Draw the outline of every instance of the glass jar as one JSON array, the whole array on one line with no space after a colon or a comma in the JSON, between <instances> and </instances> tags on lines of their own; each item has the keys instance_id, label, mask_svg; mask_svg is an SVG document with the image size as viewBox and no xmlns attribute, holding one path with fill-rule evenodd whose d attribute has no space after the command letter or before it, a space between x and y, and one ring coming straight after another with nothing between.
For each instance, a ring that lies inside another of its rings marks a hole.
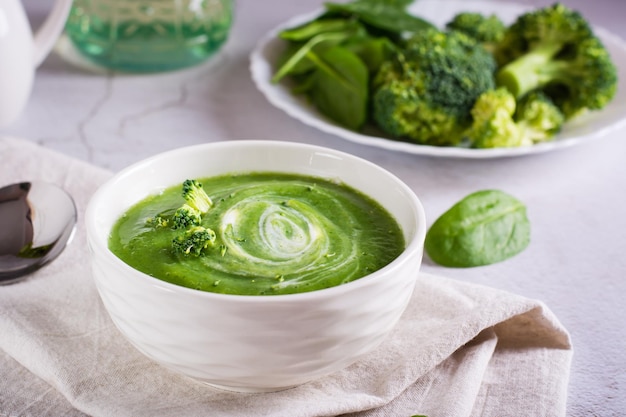
<instances>
[{"instance_id":1,"label":"glass jar","mask_svg":"<svg viewBox=\"0 0 626 417\"><path fill-rule=\"evenodd\" d=\"M80 53L99 65L112 69L133 72L152 72L172 70L199 64L216 53L226 41L232 24L233 12L233 0L74 0L65 30L67 35Z\"/></svg>"}]
</instances>

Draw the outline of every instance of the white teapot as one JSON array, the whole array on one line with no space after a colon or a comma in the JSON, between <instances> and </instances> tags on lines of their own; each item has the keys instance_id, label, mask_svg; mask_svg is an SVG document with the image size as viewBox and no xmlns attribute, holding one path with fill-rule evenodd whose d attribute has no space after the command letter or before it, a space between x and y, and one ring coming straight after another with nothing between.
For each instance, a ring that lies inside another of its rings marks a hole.
<instances>
[{"instance_id":1,"label":"white teapot","mask_svg":"<svg viewBox=\"0 0 626 417\"><path fill-rule=\"evenodd\" d=\"M0 0L0 127L6 126L13 122L19 116L26 104L31 92L35 71L49 53L63 29L73 0L56 0L52 9L46 20L35 34L33 34L22 4L20 0Z\"/></svg>"}]
</instances>

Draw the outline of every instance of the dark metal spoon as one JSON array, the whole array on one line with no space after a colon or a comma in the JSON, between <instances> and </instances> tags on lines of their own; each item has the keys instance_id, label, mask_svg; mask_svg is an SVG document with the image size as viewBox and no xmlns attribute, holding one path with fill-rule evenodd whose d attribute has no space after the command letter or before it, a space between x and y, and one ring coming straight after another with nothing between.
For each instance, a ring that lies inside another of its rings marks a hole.
<instances>
[{"instance_id":1,"label":"dark metal spoon","mask_svg":"<svg viewBox=\"0 0 626 417\"><path fill-rule=\"evenodd\" d=\"M59 187L53 184L42 182L24 182L10 185L0 188L0 285L13 283L40 268L57 257L63 250L74 234L77 218L76 207L73 200L69 194Z\"/></svg>"}]
</instances>

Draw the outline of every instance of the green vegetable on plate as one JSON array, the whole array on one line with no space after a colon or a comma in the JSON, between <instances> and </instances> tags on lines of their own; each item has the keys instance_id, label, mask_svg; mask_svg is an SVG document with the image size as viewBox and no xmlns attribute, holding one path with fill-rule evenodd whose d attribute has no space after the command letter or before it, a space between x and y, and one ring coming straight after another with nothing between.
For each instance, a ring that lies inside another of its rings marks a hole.
<instances>
[{"instance_id":1,"label":"green vegetable on plate","mask_svg":"<svg viewBox=\"0 0 626 417\"><path fill-rule=\"evenodd\" d=\"M372 118L383 131L395 137L404 137L415 143L441 146L446 145L457 145L462 142L464 129L471 123L470 110L479 95L495 87L493 76L496 66L493 56L472 39L460 32L447 32L434 29L427 29L413 35L407 42L403 50L382 65L372 84Z\"/></svg>"},{"instance_id":2,"label":"green vegetable on plate","mask_svg":"<svg viewBox=\"0 0 626 417\"><path fill-rule=\"evenodd\" d=\"M310 95L311 99L321 111L327 114L333 114L336 120L346 126L356 129L365 122L367 115L368 89L368 70L365 64L351 51L341 46L333 46L314 59L318 69L312 76L312 81Z\"/></svg>"},{"instance_id":3,"label":"green vegetable on plate","mask_svg":"<svg viewBox=\"0 0 626 417\"><path fill-rule=\"evenodd\" d=\"M617 71L609 53L600 40L594 33L588 21L579 13L559 3L552 6L532 11L522 15L508 28L502 40L495 49L494 54L500 67L496 75L497 84L506 88L518 99L533 91L542 91L554 101L568 119L576 116L587 110L598 110L604 108L614 97L617 87Z\"/></svg>"},{"instance_id":4,"label":"green vegetable on plate","mask_svg":"<svg viewBox=\"0 0 626 417\"><path fill-rule=\"evenodd\" d=\"M460 12L454 16L446 25L446 29L459 31L476 40L491 53L495 47L503 38L506 30L506 26L498 16L494 15L485 15L480 13L470 12Z\"/></svg>"},{"instance_id":5,"label":"green vegetable on plate","mask_svg":"<svg viewBox=\"0 0 626 417\"><path fill-rule=\"evenodd\" d=\"M292 79L294 93L305 94L319 111L336 122L353 130L359 130L368 120L369 92L371 76L391 55L397 47L395 41L406 31L414 31L433 26L428 22L405 12L407 1L390 1L359 0L349 3L325 3L326 12L317 18L296 27L285 29L278 35L289 43L279 62L279 67L272 78L272 82L278 82L289 75Z\"/></svg>"},{"instance_id":6,"label":"green vegetable on plate","mask_svg":"<svg viewBox=\"0 0 626 417\"><path fill-rule=\"evenodd\" d=\"M613 100L617 89L617 69L608 51L581 14L559 3L523 13L508 26L498 16L466 11L457 13L441 28L407 11L409 0L355 0L347 3L325 3L325 10L321 15L296 27L283 30L278 36L288 42L272 79L274 83L289 77L293 93L304 96L322 114L339 125L354 131L367 130L388 139L433 146L453 146L471 148L493 148L530 146L554 139L566 122L588 111L601 110ZM413 10L419 11L419 0Z\"/></svg>"},{"instance_id":7,"label":"green vegetable on plate","mask_svg":"<svg viewBox=\"0 0 626 417\"><path fill-rule=\"evenodd\" d=\"M336 13L342 14L350 18L355 18L373 27L392 33L413 32L417 32L427 28L434 27L431 23L425 20L407 13L405 9L411 2L395 2L368 0L370 1L358 0L347 3L326 3L325 6L329 13L333 14Z\"/></svg>"},{"instance_id":8,"label":"green vegetable on plate","mask_svg":"<svg viewBox=\"0 0 626 417\"><path fill-rule=\"evenodd\" d=\"M551 140L554 135L560 131L565 120L564 116L556 105L545 94L538 92L532 92L517 102L512 94L503 87L480 94L471 111L473 123L464 133L474 148L517 147L530 145Z\"/></svg>"},{"instance_id":9,"label":"green vegetable on plate","mask_svg":"<svg viewBox=\"0 0 626 417\"><path fill-rule=\"evenodd\" d=\"M463 268L487 265L502 261L521 253L530 243L530 223L527 217L525 205L513 196L498 190L482 190L466 196L438 218L428 230L425 242L425 250L431 259L442 266Z\"/></svg>"}]
</instances>

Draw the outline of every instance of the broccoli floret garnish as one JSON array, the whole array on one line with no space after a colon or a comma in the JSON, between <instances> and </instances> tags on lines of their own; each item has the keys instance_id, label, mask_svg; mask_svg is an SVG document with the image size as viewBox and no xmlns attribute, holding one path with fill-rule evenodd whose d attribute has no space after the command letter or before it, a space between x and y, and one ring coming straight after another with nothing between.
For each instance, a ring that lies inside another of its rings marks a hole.
<instances>
[{"instance_id":1,"label":"broccoli floret garnish","mask_svg":"<svg viewBox=\"0 0 626 417\"><path fill-rule=\"evenodd\" d=\"M186 230L183 234L176 237L172 240L172 246L175 252L180 254L187 255L193 254L193 255L197 256L201 255L202 251L209 247L213 246L216 238L216 234L213 230L199 226L195 226L190 229Z\"/></svg>"},{"instance_id":2,"label":"broccoli floret garnish","mask_svg":"<svg viewBox=\"0 0 626 417\"><path fill-rule=\"evenodd\" d=\"M200 224L201 220L201 213L194 208L186 204L177 209L172 218L172 228L177 229L183 228L187 228L191 226L195 226Z\"/></svg>"},{"instance_id":3,"label":"broccoli floret garnish","mask_svg":"<svg viewBox=\"0 0 626 417\"><path fill-rule=\"evenodd\" d=\"M155 215L157 216L147 218L146 221L146 225L151 226L149 227L160 228L167 227L169 224L169 220L165 218L160 215Z\"/></svg>"},{"instance_id":4,"label":"broccoli floret garnish","mask_svg":"<svg viewBox=\"0 0 626 417\"><path fill-rule=\"evenodd\" d=\"M617 86L617 70L602 42L596 37L590 25L581 14L558 3L552 6L539 9L521 15L506 31L502 41L498 43L494 53L500 68L496 75L497 85L506 87L518 99L535 90L540 90L546 93L569 119L588 109L595 110L601 109L609 103L615 95Z\"/></svg>"},{"instance_id":5,"label":"broccoli floret garnish","mask_svg":"<svg viewBox=\"0 0 626 417\"><path fill-rule=\"evenodd\" d=\"M474 148L514 147L527 146L552 139L559 130L564 122L564 117L558 108L544 95L540 93L532 93L517 103L514 96L506 88L500 88L483 93L479 97L471 111L473 122L471 126L465 133L466 137Z\"/></svg>"},{"instance_id":6,"label":"broccoli floret garnish","mask_svg":"<svg viewBox=\"0 0 626 417\"><path fill-rule=\"evenodd\" d=\"M450 30L456 30L464 33L477 41L490 51L494 49L496 44L501 41L506 30L506 26L498 16L494 15L485 15L480 13L470 12L462 12L455 15L452 20L447 23L446 28Z\"/></svg>"},{"instance_id":7,"label":"broccoli floret garnish","mask_svg":"<svg viewBox=\"0 0 626 417\"><path fill-rule=\"evenodd\" d=\"M202 184L195 180L188 180L183 181L182 190L182 194L186 201L188 205L197 210L202 214L206 213L212 206L213 202L204 190Z\"/></svg>"},{"instance_id":8,"label":"broccoli floret garnish","mask_svg":"<svg viewBox=\"0 0 626 417\"><path fill-rule=\"evenodd\" d=\"M409 139L417 143L440 146L457 145L460 141L463 130L471 123L470 110L477 97L483 92L494 88L494 80L493 76L496 66L492 55L473 39L458 31L443 32L436 29L428 29L417 33L408 40L404 49L381 67L374 80L372 105L373 119L382 130L395 137Z\"/></svg>"}]
</instances>

